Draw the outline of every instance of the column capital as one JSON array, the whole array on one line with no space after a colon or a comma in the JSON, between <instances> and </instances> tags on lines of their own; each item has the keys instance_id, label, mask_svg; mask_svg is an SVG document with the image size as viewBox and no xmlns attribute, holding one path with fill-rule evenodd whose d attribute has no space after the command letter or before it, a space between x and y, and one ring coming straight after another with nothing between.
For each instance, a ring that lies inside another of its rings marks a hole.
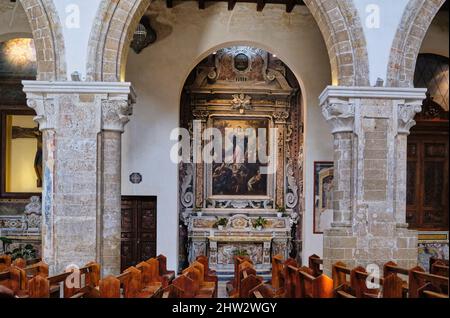
<instances>
[{"instance_id":1,"label":"column capital","mask_svg":"<svg viewBox=\"0 0 450 318\"><path fill-rule=\"evenodd\" d=\"M132 114L132 104L134 104L136 99L136 95L130 83L124 82L76 82L22 81L27 98L27 103L30 108L34 109L37 115L34 120L39 123L40 130L51 129L56 129L58 125L58 115L61 110L59 101L61 97L71 96L75 96L75 101L79 101L83 103L93 103L101 116L97 115L99 126L102 130L118 131L123 132L124 126L129 120L128 116Z\"/></svg>"},{"instance_id":2,"label":"column capital","mask_svg":"<svg viewBox=\"0 0 450 318\"><path fill-rule=\"evenodd\" d=\"M354 129L354 124L355 108L354 104L347 99L343 98L336 98L332 97L325 100L321 105L322 109L322 113L325 118L330 124L332 128L332 134L342 132L352 132Z\"/></svg>"},{"instance_id":3,"label":"column capital","mask_svg":"<svg viewBox=\"0 0 450 318\"><path fill-rule=\"evenodd\" d=\"M364 100L363 104L370 104L370 100L378 101L383 100L387 100L392 101L395 108L390 110L384 109L384 114L398 121L398 134L408 134L410 129L416 123L413 119L416 113L420 112L422 102L426 97L426 88L392 87L361 87L327 86L319 97L320 104L324 117L332 125L332 133L341 132L350 132L354 130L355 114L362 103L359 101ZM367 108L360 111L362 117L365 112L374 112Z\"/></svg>"},{"instance_id":4,"label":"column capital","mask_svg":"<svg viewBox=\"0 0 450 318\"><path fill-rule=\"evenodd\" d=\"M113 131L124 132L124 126L129 122L129 118L132 114L132 104L128 100L120 99L103 99L101 106L102 118L101 120L102 130L107 131Z\"/></svg>"}]
</instances>

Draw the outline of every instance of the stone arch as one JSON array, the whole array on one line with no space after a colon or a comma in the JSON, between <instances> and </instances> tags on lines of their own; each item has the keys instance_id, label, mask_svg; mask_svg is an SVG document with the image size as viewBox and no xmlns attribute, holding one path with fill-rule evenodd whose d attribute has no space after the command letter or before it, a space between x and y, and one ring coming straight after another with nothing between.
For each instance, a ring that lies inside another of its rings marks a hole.
<instances>
[{"instance_id":1,"label":"stone arch","mask_svg":"<svg viewBox=\"0 0 450 318\"><path fill-rule=\"evenodd\" d=\"M54 81L67 79L65 59L65 52L62 28L56 9L52 0L20 0L25 11L31 28L35 44L37 61L37 80L43 80Z\"/></svg>"},{"instance_id":2,"label":"stone arch","mask_svg":"<svg viewBox=\"0 0 450 318\"><path fill-rule=\"evenodd\" d=\"M417 59L423 40L432 21L441 6L444 4L445 0L410 0L406 7L393 42L390 54L387 72L387 86L396 87L413 87L414 72Z\"/></svg>"},{"instance_id":3,"label":"stone arch","mask_svg":"<svg viewBox=\"0 0 450 318\"><path fill-rule=\"evenodd\" d=\"M118 81L123 80L124 76L127 56L134 31L149 5L152 0L118 0L114 1L108 0L102 0L98 10L96 19L94 21L88 45L87 81Z\"/></svg>"},{"instance_id":4,"label":"stone arch","mask_svg":"<svg viewBox=\"0 0 450 318\"><path fill-rule=\"evenodd\" d=\"M304 0L305 3L314 17L320 29L326 44L329 56L332 73L332 81L334 85L351 86L369 86L369 66L366 42L360 18L352 0Z\"/></svg>"},{"instance_id":5,"label":"stone arch","mask_svg":"<svg viewBox=\"0 0 450 318\"><path fill-rule=\"evenodd\" d=\"M333 83L346 86L358 85L362 86L369 85L368 57L366 49L366 44L362 27L357 11L351 0L306 0L305 2L317 22L324 37L328 50L332 72ZM133 33L145 11L150 4L151 0L120 0L116 1L102 0L91 34L89 45L87 72L87 79L93 81L116 81L124 78L126 60Z\"/></svg>"}]
</instances>

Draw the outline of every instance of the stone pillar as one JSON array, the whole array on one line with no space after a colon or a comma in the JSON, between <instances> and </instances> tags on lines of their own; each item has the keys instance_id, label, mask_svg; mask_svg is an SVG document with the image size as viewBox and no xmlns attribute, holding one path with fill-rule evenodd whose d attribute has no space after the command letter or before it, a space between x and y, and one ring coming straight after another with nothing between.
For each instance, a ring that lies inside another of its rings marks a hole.
<instances>
[{"instance_id":1,"label":"stone pillar","mask_svg":"<svg viewBox=\"0 0 450 318\"><path fill-rule=\"evenodd\" d=\"M324 232L323 251L324 269L327 274L331 274L331 265L339 260L351 267L359 265L377 264L381 266L386 262L392 260L402 266L411 267L417 264L417 231L407 230L406 217L406 143L409 130L415 123L413 119L415 114L421 110L421 104L425 96L425 89L370 87L346 87L328 86L319 98L324 118L329 122L334 139L334 209L332 226Z\"/></svg>"},{"instance_id":2,"label":"stone pillar","mask_svg":"<svg viewBox=\"0 0 450 318\"><path fill-rule=\"evenodd\" d=\"M54 82L24 81L24 91L27 95L28 106L34 109L37 115L35 119L39 124L39 128L43 133L44 166L42 239L43 260L49 264L51 273L60 273L70 264L81 266L90 261L96 261L101 264L103 274L118 274L120 270L120 212L121 192L120 185L121 134L131 112L131 102L135 99L130 83L75 82Z\"/></svg>"}]
</instances>

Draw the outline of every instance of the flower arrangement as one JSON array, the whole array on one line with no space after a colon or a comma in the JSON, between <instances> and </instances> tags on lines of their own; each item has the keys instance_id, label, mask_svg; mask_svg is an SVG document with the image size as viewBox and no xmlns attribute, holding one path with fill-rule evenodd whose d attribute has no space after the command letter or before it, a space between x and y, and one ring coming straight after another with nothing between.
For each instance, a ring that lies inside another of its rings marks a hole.
<instances>
[{"instance_id":1,"label":"flower arrangement","mask_svg":"<svg viewBox=\"0 0 450 318\"><path fill-rule=\"evenodd\" d=\"M258 217L255 221L254 219L253 225L256 229L260 230L266 226L268 222L266 219L260 216L261 217Z\"/></svg>"}]
</instances>

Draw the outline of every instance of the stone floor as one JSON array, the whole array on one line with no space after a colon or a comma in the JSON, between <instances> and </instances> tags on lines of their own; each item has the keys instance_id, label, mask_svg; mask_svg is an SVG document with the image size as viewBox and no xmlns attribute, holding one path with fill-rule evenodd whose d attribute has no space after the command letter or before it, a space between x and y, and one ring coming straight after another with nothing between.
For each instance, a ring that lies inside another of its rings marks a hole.
<instances>
[{"instance_id":1,"label":"stone floor","mask_svg":"<svg viewBox=\"0 0 450 318\"><path fill-rule=\"evenodd\" d=\"M226 289L226 282L220 282L219 280L218 287L218 298L228 298L228 295Z\"/></svg>"}]
</instances>

